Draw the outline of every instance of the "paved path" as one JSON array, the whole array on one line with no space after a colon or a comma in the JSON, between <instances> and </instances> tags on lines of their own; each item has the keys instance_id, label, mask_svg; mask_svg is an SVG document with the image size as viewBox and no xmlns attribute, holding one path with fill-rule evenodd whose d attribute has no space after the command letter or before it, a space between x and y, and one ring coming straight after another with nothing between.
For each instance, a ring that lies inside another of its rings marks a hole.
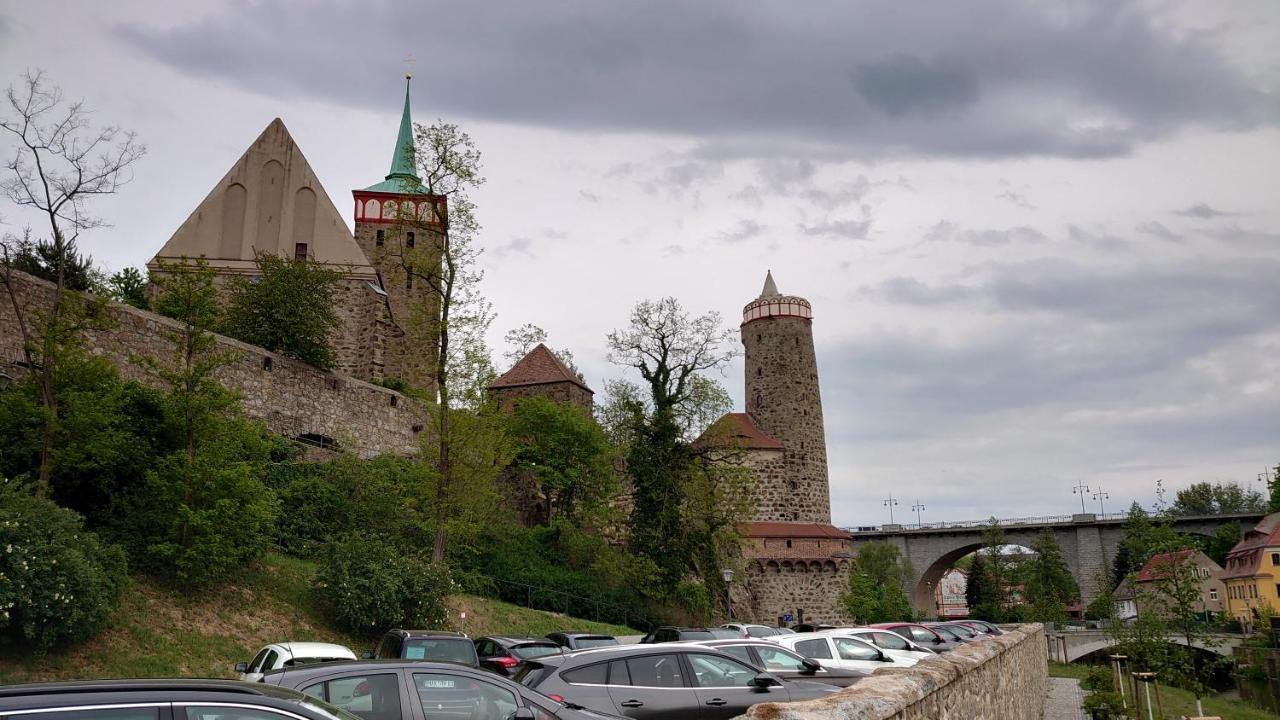
<instances>
[{"instance_id":1,"label":"paved path","mask_svg":"<svg viewBox=\"0 0 1280 720\"><path fill-rule=\"evenodd\" d=\"M1048 688L1042 716L1044 720L1083 720L1083 715L1080 709L1083 699L1079 680L1071 678L1061 678L1049 677L1048 682Z\"/></svg>"}]
</instances>

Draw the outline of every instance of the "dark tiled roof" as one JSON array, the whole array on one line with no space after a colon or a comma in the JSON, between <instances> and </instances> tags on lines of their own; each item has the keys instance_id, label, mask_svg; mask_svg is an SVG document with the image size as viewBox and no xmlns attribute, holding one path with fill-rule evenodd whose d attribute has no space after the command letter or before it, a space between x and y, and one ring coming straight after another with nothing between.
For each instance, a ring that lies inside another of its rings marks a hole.
<instances>
[{"instance_id":1,"label":"dark tiled roof","mask_svg":"<svg viewBox=\"0 0 1280 720\"><path fill-rule=\"evenodd\" d=\"M751 538L830 538L849 539L849 534L829 524L806 523L771 522L751 522L740 525L740 531L744 537Z\"/></svg>"},{"instance_id":2,"label":"dark tiled roof","mask_svg":"<svg viewBox=\"0 0 1280 720\"><path fill-rule=\"evenodd\" d=\"M755 449L782 450L784 446L781 442L769 436L761 430L747 413L728 413L711 425L695 442L701 444L727 440L740 443L746 448Z\"/></svg>"},{"instance_id":3,"label":"dark tiled roof","mask_svg":"<svg viewBox=\"0 0 1280 720\"><path fill-rule=\"evenodd\" d=\"M1263 518L1254 528L1247 532L1242 540L1234 546L1228 554L1226 562L1226 572L1221 576L1224 580L1258 575L1261 571L1260 567L1264 548L1280 546L1280 513L1273 513Z\"/></svg>"},{"instance_id":4,"label":"dark tiled roof","mask_svg":"<svg viewBox=\"0 0 1280 720\"><path fill-rule=\"evenodd\" d=\"M488 387L499 388L567 382L577 385L590 393L595 393L582 381L552 352L544 344L540 343Z\"/></svg>"},{"instance_id":5,"label":"dark tiled roof","mask_svg":"<svg viewBox=\"0 0 1280 720\"><path fill-rule=\"evenodd\" d=\"M1187 560L1194 553L1190 548L1172 552L1162 553L1152 556L1136 575L1136 582L1150 582L1164 578L1169 569Z\"/></svg>"}]
</instances>

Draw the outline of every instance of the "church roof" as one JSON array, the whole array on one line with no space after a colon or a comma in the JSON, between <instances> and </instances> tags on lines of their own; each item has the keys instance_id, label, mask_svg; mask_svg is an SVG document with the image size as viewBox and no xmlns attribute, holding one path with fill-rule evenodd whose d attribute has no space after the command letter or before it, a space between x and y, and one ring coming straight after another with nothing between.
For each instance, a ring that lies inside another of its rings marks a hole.
<instances>
[{"instance_id":1,"label":"church roof","mask_svg":"<svg viewBox=\"0 0 1280 720\"><path fill-rule=\"evenodd\" d=\"M813 523L781 522L747 522L739 526L740 533L745 538L832 538L849 539L849 534L829 524Z\"/></svg>"},{"instance_id":2,"label":"church roof","mask_svg":"<svg viewBox=\"0 0 1280 720\"><path fill-rule=\"evenodd\" d=\"M743 447L750 449L781 450L785 447L781 442L771 437L758 427L748 413L727 413L708 428L694 443L707 443L716 440L727 439L741 443Z\"/></svg>"},{"instance_id":3,"label":"church roof","mask_svg":"<svg viewBox=\"0 0 1280 720\"><path fill-rule=\"evenodd\" d=\"M367 191L401 194L421 194L426 192L416 171L415 148L410 109L409 76L406 76L406 88L402 115L389 173L383 181L363 189Z\"/></svg>"},{"instance_id":4,"label":"church roof","mask_svg":"<svg viewBox=\"0 0 1280 720\"><path fill-rule=\"evenodd\" d=\"M267 126L151 260L149 267L156 268L157 261L176 262L183 258L205 257L214 269L249 274L255 273L254 250L294 257L296 245L306 243L306 253L320 263L340 267L345 273L376 281L376 275L345 222L282 121L277 117Z\"/></svg>"},{"instance_id":5,"label":"church roof","mask_svg":"<svg viewBox=\"0 0 1280 720\"><path fill-rule=\"evenodd\" d=\"M592 390L551 351L543 343L539 343L505 373L491 384L490 388L499 388L567 382L572 383L594 394Z\"/></svg>"}]
</instances>

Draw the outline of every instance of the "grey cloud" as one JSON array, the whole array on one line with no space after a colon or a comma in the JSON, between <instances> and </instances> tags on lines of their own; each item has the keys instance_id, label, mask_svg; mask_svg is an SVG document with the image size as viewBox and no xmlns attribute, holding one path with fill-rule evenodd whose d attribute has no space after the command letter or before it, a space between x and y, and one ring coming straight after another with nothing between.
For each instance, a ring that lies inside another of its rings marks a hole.
<instances>
[{"instance_id":1,"label":"grey cloud","mask_svg":"<svg viewBox=\"0 0 1280 720\"><path fill-rule=\"evenodd\" d=\"M1031 210L1036 209L1036 206L1029 202L1025 196L1011 191L1006 191L997 196L997 198L1007 200L1014 205L1021 208Z\"/></svg>"},{"instance_id":2,"label":"grey cloud","mask_svg":"<svg viewBox=\"0 0 1280 720\"><path fill-rule=\"evenodd\" d=\"M418 64L419 112L561 129L654 132L699 138L706 157L1055 156L1080 157L1115 156L1189 126L1238 129L1272 122L1267 96L1246 73L1229 63L1211 35L1184 30L1169 10L1095 0L1073 4L1070 12L1012 0L977 0L973 3L907 6L888 0L818 2L799 14L783 6L715 0L704 2L595 3L584 0L490 4L382 0L363 3L238 3L176 27L121 26L116 32L138 50L185 72L247 87L273 98L315 97L395 113L398 100L399 54L376 49L418 46L425 31L431 38L430 61ZM279 43L279 27L306 42Z\"/></svg>"},{"instance_id":3,"label":"grey cloud","mask_svg":"<svg viewBox=\"0 0 1280 720\"><path fill-rule=\"evenodd\" d=\"M1235 215L1235 213L1221 211L1212 207L1206 203L1199 203L1185 209L1174 212L1176 215L1206 219Z\"/></svg>"},{"instance_id":4,"label":"grey cloud","mask_svg":"<svg viewBox=\"0 0 1280 720\"><path fill-rule=\"evenodd\" d=\"M763 234L768 229L756 221L744 219L740 221L735 227L719 234L718 238L723 242L731 244L739 244L755 238Z\"/></svg>"},{"instance_id":5,"label":"grey cloud","mask_svg":"<svg viewBox=\"0 0 1280 720\"><path fill-rule=\"evenodd\" d=\"M931 242L944 241L955 241L981 247L994 247L1018 244L1043 242L1046 238L1043 232L1028 226L1019 226L1002 229L962 229L951 221L941 221L930 228L924 239Z\"/></svg>"},{"instance_id":6,"label":"grey cloud","mask_svg":"<svg viewBox=\"0 0 1280 720\"><path fill-rule=\"evenodd\" d=\"M1136 228L1137 232L1171 242L1181 243L1183 240L1182 236L1176 233L1158 221L1149 221L1139 224Z\"/></svg>"},{"instance_id":7,"label":"grey cloud","mask_svg":"<svg viewBox=\"0 0 1280 720\"><path fill-rule=\"evenodd\" d=\"M599 196L592 192L585 190L580 190L579 193L580 197L584 200L591 203L598 203L600 199Z\"/></svg>"},{"instance_id":8,"label":"grey cloud","mask_svg":"<svg viewBox=\"0 0 1280 720\"><path fill-rule=\"evenodd\" d=\"M1068 238L1072 241L1098 249L1112 251L1128 248L1128 241L1118 236L1109 233L1103 229L1091 230L1070 223L1067 227Z\"/></svg>"},{"instance_id":9,"label":"grey cloud","mask_svg":"<svg viewBox=\"0 0 1280 720\"><path fill-rule=\"evenodd\" d=\"M803 233L810 236L821 236L860 240L866 239L872 223L870 218L859 220L844 220L828 221L812 225L801 225L800 228Z\"/></svg>"},{"instance_id":10,"label":"grey cloud","mask_svg":"<svg viewBox=\"0 0 1280 720\"><path fill-rule=\"evenodd\" d=\"M1280 233L1275 233L1255 228L1247 228L1233 223L1227 227L1207 229L1203 231L1206 236L1220 241L1224 243L1250 249L1257 249L1269 251L1275 253L1280 251Z\"/></svg>"},{"instance_id":11,"label":"grey cloud","mask_svg":"<svg viewBox=\"0 0 1280 720\"><path fill-rule=\"evenodd\" d=\"M533 242L531 238L527 237L515 237L508 242L494 248L493 253L500 257L505 257L515 255L523 255L531 258L535 257L532 248Z\"/></svg>"}]
</instances>

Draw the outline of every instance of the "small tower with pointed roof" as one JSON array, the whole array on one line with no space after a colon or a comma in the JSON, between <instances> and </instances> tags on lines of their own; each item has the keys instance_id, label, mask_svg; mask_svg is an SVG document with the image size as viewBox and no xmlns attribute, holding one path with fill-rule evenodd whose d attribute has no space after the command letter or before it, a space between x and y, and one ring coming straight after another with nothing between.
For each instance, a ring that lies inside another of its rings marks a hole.
<instances>
[{"instance_id":1,"label":"small tower with pointed roof","mask_svg":"<svg viewBox=\"0 0 1280 720\"><path fill-rule=\"evenodd\" d=\"M406 74L404 104L389 171L382 181L362 189L353 190L355 239L376 272L385 296L394 329L386 343L385 376L403 380L421 388L434 387L433 371L437 329L433 323L418 322L421 317L435 317L439 310L439 296L427 285L404 272L405 258L413 257L415 266L438 264L447 214L446 197L430 193L418 175L410 103L411 75Z\"/></svg>"},{"instance_id":2,"label":"small tower with pointed roof","mask_svg":"<svg viewBox=\"0 0 1280 720\"><path fill-rule=\"evenodd\" d=\"M813 315L809 301L797 296L780 294L770 271L760 296L745 305L740 330L745 353L745 399L748 419L767 436L779 442L784 448L781 466L758 476L759 505L754 520L829 524L831 520L825 434L812 327Z\"/></svg>"},{"instance_id":3,"label":"small tower with pointed roof","mask_svg":"<svg viewBox=\"0 0 1280 720\"><path fill-rule=\"evenodd\" d=\"M548 348L540 342L505 373L498 378L488 388L500 407L508 409L523 397L540 396L579 407L590 413L593 405L593 392L578 375L567 366Z\"/></svg>"}]
</instances>

